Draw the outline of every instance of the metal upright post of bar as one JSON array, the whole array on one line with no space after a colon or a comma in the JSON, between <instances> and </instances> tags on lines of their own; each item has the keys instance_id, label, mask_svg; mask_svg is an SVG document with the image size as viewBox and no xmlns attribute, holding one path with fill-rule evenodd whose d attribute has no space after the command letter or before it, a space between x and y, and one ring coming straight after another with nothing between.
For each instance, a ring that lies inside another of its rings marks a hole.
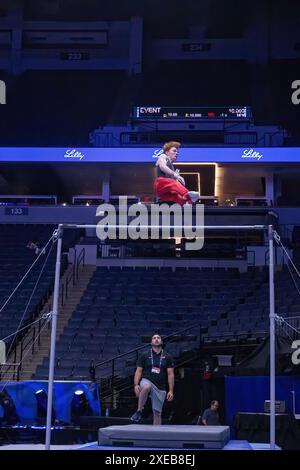
<instances>
[{"instance_id":1,"label":"metal upright post of bar","mask_svg":"<svg viewBox=\"0 0 300 470\"><path fill-rule=\"evenodd\" d=\"M275 366L275 301L274 278L274 235L273 226L269 224L268 229L269 251L269 289L270 315L270 449L275 451L275 379L276 375Z\"/></svg>"},{"instance_id":2,"label":"metal upright post of bar","mask_svg":"<svg viewBox=\"0 0 300 470\"><path fill-rule=\"evenodd\" d=\"M56 332L57 326L57 321L59 298L59 291L61 262L62 240L63 234L63 230L61 225L59 225L57 231L53 234L57 239L57 253L56 257L55 278L53 300L52 319L51 340L50 351L49 374L48 389L47 412L46 431L45 450L50 450L51 438L52 405L53 401L53 383L54 377L55 355Z\"/></svg>"}]
</instances>

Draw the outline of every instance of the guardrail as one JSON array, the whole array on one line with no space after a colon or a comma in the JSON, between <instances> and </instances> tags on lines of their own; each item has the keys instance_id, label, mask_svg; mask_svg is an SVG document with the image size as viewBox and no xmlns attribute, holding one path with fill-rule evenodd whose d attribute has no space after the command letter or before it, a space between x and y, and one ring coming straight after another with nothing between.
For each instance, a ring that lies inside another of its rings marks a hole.
<instances>
[{"instance_id":1,"label":"guardrail","mask_svg":"<svg viewBox=\"0 0 300 470\"><path fill-rule=\"evenodd\" d=\"M75 248L74 253L75 251L73 268L71 272L67 277L64 283L61 284L60 302L62 307L64 306L66 300L68 299L69 295L70 284L75 285L78 280L79 276L79 270L80 266L84 267L85 265L85 248L83 247L78 256Z\"/></svg>"},{"instance_id":2,"label":"guardrail","mask_svg":"<svg viewBox=\"0 0 300 470\"><path fill-rule=\"evenodd\" d=\"M42 316L35 326L30 329L30 325L22 331L17 334L14 341L15 345L13 353L13 363L5 364L0 365L0 381L1 379L2 371L5 370L5 374L9 373L9 371L12 371L12 380L20 380L20 374L22 370L22 363L24 356L24 352L31 349L31 355L33 355L39 348L41 344L41 332L46 322L48 321L48 328L50 329L51 322L47 318ZM70 284L75 285L79 278L79 270L80 266L85 267L85 248L82 248L77 258L76 250L73 268L70 274L62 285L61 288L61 306L63 306L69 295ZM48 307L48 313L52 312L50 304ZM42 314L46 314L45 310ZM18 349L17 345L21 345ZM50 297L50 292L48 298Z\"/></svg>"}]
</instances>

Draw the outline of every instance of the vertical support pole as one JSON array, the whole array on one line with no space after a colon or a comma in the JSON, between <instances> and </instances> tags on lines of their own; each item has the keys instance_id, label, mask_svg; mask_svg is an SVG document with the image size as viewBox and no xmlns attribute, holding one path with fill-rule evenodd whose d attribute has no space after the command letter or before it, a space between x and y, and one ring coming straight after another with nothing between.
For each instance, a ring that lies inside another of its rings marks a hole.
<instances>
[{"instance_id":1,"label":"vertical support pole","mask_svg":"<svg viewBox=\"0 0 300 470\"><path fill-rule=\"evenodd\" d=\"M111 410L113 409L114 405L114 382L115 366L115 361L113 358L112 363L112 369L111 386Z\"/></svg>"},{"instance_id":2,"label":"vertical support pole","mask_svg":"<svg viewBox=\"0 0 300 470\"><path fill-rule=\"evenodd\" d=\"M45 450L50 450L51 436L52 407L53 399L53 383L54 377L55 355L56 332L57 324L58 307L59 299L60 276L61 260L62 242L63 230L61 225L59 225L56 234L53 235L57 237L57 254L56 258L55 279L53 300L52 319L51 339L50 352L49 374L48 391L47 412L46 431Z\"/></svg>"},{"instance_id":3,"label":"vertical support pole","mask_svg":"<svg viewBox=\"0 0 300 470\"><path fill-rule=\"evenodd\" d=\"M275 379L276 375L275 364L275 302L274 279L274 241L273 226L269 224L268 228L269 250L269 290L270 312L270 380L270 449L275 451Z\"/></svg>"}]
</instances>

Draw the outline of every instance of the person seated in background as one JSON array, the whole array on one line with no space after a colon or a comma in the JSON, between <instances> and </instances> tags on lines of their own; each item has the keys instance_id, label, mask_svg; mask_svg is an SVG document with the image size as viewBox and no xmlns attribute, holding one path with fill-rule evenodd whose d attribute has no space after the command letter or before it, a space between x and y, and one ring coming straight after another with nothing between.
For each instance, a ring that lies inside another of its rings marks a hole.
<instances>
[{"instance_id":1,"label":"person seated in background","mask_svg":"<svg viewBox=\"0 0 300 470\"><path fill-rule=\"evenodd\" d=\"M40 245L38 241L36 240L32 240L28 242L27 247L29 249L34 251L36 255L37 255L42 252L45 254L45 250L42 248L40 248Z\"/></svg>"},{"instance_id":2,"label":"person seated in background","mask_svg":"<svg viewBox=\"0 0 300 470\"><path fill-rule=\"evenodd\" d=\"M217 400L213 400L210 405L210 408L206 409L203 413L202 418L202 424L205 425L212 425L216 426L220 425L219 418L218 407L219 409L219 403Z\"/></svg>"}]
</instances>

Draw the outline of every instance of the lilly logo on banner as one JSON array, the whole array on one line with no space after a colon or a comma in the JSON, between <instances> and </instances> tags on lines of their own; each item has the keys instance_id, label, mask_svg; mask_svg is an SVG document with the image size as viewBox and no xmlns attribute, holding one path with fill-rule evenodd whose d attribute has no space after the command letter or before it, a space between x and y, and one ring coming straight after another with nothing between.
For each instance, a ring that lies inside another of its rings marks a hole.
<instances>
[{"instance_id":1,"label":"lilly logo on banner","mask_svg":"<svg viewBox=\"0 0 300 470\"><path fill-rule=\"evenodd\" d=\"M158 149L154 151L152 155L152 158L158 158L162 153L163 155L163 149Z\"/></svg>"},{"instance_id":2,"label":"lilly logo on banner","mask_svg":"<svg viewBox=\"0 0 300 470\"><path fill-rule=\"evenodd\" d=\"M255 159L259 161L263 156L263 155L253 149L245 149L243 153L242 158L249 159Z\"/></svg>"},{"instance_id":3,"label":"lilly logo on banner","mask_svg":"<svg viewBox=\"0 0 300 470\"><path fill-rule=\"evenodd\" d=\"M86 156L80 152L76 149L67 149L65 153L64 158L72 158L81 160Z\"/></svg>"}]
</instances>

